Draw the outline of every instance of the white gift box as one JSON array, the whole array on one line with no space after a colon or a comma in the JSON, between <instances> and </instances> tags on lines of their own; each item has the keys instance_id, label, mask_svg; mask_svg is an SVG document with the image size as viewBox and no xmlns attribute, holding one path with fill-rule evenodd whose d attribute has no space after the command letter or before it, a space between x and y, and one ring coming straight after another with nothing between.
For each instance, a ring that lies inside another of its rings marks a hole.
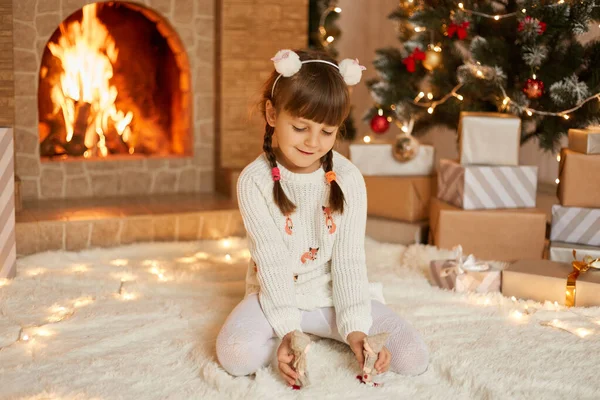
<instances>
[{"instance_id":1,"label":"white gift box","mask_svg":"<svg viewBox=\"0 0 600 400\"><path fill-rule=\"evenodd\" d=\"M600 258L600 247L595 246L591 246L561 242L551 242L550 247L550 260L560 262L570 263L574 260L572 251L576 249L576 256L578 260L582 260L587 254L594 259Z\"/></svg>"},{"instance_id":2,"label":"white gift box","mask_svg":"<svg viewBox=\"0 0 600 400\"><path fill-rule=\"evenodd\" d=\"M13 133L12 128L0 127L0 279L9 279L14 277L16 273L16 252L15 229L15 212L14 189Z\"/></svg>"},{"instance_id":3,"label":"white gift box","mask_svg":"<svg viewBox=\"0 0 600 400\"><path fill-rule=\"evenodd\" d=\"M350 144L350 159L359 169L364 176L409 176L432 175L434 164L434 146L420 144L417 155L411 160L403 163L396 160L392 154L392 144Z\"/></svg>"},{"instance_id":4,"label":"white gift box","mask_svg":"<svg viewBox=\"0 0 600 400\"><path fill-rule=\"evenodd\" d=\"M520 118L512 115L500 113L470 112L461 112L458 130L459 136L460 163L464 165L502 165L515 166L519 164L519 157L521 122Z\"/></svg>"}]
</instances>

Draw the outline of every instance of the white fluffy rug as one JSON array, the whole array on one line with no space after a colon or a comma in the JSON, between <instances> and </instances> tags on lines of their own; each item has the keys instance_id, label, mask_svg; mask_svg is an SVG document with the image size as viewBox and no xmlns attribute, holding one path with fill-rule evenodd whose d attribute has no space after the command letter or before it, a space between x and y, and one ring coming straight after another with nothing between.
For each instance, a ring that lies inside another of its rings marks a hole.
<instances>
[{"instance_id":1,"label":"white fluffy rug","mask_svg":"<svg viewBox=\"0 0 600 400\"><path fill-rule=\"evenodd\" d=\"M389 373L382 377L384 387L370 388L356 382L356 363L345 345L326 340L316 342L308 356L313 385L296 392L287 387L271 367L259 371L255 377L232 378L215 362L215 339L222 322L244 294L246 241L234 238L230 242L154 243L76 253L58 252L38 254L18 260L19 277L0 288L0 399L268 399L400 399L407 398L432 399L600 399L600 309L555 310L551 304L526 303L515 302L498 294L462 295L429 286L426 269L431 258L442 258L450 254L432 247L388 245L367 241L367 252L370 280L383 282L388 303L422 332L431 351L431 365L426 373L417 377L404 377ZM556 318L578 335L540 324Z\"/></svg>"}]
</instances>

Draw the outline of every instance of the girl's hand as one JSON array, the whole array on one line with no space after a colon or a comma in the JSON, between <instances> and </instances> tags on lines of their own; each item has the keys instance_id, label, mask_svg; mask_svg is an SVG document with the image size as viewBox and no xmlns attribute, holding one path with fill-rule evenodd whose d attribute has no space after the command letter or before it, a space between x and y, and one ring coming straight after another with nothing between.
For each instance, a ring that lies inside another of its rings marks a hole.
<instances>
[{"instance_id":1,"label":"girl's hand","mask_svg":"<svg viewBox=\"0 0 600 400\"><path fill-rule=\"evenodd\" d=\"M291 386L293 386L298 376L291 366L294 359L294 356L291 347L291 342L292 332L285 335L277 351L277 355L279 371L284 380Z\"/></svg>"},{"instance_id":2,"label":"girl's hand","mask_svg":"<svg viewBox=\"0 0 600 400\"><path fill-rule=\"evenodd\" d=\"M384 346L378 356L378 358L375 364L375 368L378 374L380 374L388 371L391 360L391 354L387 348L385 347Z\"/></svg>"},{"instance_id":3,"label":"girl's hand","mask_svg":"<svg viewBox=\"0 0 600 400\"><path fill-rule=\"evenodd\" d=\"M363 351L364 347L364 339L368 336L364 333L359 331L355 331L350 333L347 337L347 341L357 360L359 364L361 371L364 366L364 355Z\"/></svg>"}]
</instances>

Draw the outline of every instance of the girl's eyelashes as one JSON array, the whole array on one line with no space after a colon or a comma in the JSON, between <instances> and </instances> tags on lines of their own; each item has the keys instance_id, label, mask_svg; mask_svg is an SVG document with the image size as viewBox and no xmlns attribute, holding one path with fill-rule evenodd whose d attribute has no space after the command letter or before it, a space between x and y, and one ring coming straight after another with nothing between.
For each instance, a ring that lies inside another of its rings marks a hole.
<instances>
[{"instance_id":1,"label":"girl's eyelashes","mask_svg":"<svg viewBox=\"0 0 600 400\"><path fill-rule=\"evenodd\" d=\"M297 132L303 132L307 130L307 128L305 127L298 127L294 125L292 125L293 129ZM335 129L334 131L330 131L322 130L323 133L328 136L333 134L334 132L335 134Z\"/></svg>"},{"instance_id":2,"label":"girl's eyelashes","mask_svg":"<svg viewBox=\"0 0 600 400\"><path fill-rule=\"evenodd\" d=\"M308 128L304 127L300 128L295 126L296 125L292 125L293 129L298 132L301 132L306 130Z\"/></svg>"}]
</instances>

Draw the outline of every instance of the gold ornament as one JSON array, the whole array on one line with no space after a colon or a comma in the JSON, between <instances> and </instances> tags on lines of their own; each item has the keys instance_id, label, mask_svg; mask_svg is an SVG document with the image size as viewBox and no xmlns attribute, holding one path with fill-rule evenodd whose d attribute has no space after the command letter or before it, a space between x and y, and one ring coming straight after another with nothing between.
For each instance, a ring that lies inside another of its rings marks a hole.
<instances>
[{"instance_id":1,"label":"gold ornament","mask_svg":"<svg viewBox=\"0 0 600 400\"><path fill-rule=\"evenodd\" d=\"M422 63L422 64L427 70L431 71L436 68L440 65L442 60L441 57L441 52L438 52L430 48L426 51L425 58Z\"/></svg>"},{"instance_id":2,"label":"gold ornament","mask_svg":"<svg viewBox=\"0 0 600 400\"><path fill-rule=\"evenodd\" d=\"M407 162L413 159L417 154L419 150L419 142L411 135L404 133L397 135L396 140L393 146L392 151L393 156L397 161L402 163Z\"/></svg>"}]
</instances>

